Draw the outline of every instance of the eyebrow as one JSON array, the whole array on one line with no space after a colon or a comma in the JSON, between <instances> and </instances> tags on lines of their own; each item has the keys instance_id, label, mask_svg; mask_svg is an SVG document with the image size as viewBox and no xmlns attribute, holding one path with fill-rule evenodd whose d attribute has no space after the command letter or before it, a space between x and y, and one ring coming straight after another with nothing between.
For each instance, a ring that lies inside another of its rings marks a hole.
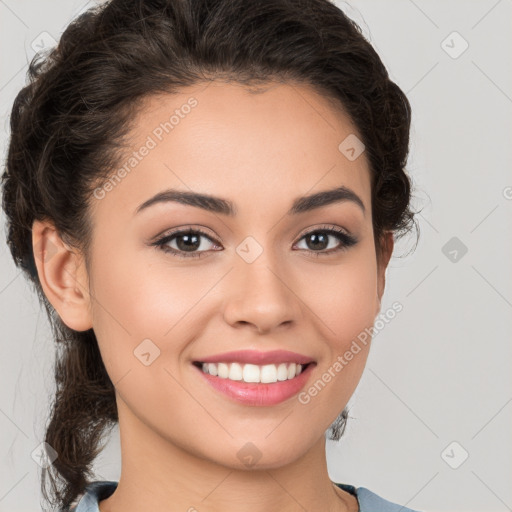
<instances>
[{"instance_id":1,"label":"eyebrow","mask_svg":"<svg viewBox=\"0 0 512 512\"><path fill-rule=\"evenodd\" d=\"M168 189L157 194L140 205L135 211L135 215L153 205L160 203L174 202L199 208L212 212L234 217L237 213L237 208L231 201L222 198L195 192L184 191L173 189ZM343 186L334 189L323 191L295 199L287 215L295 215L323 207L331 204L349 201L359 206L364 214L366 210L363 202L359 196L352 190Z\"/></svg>"}]
</instances>

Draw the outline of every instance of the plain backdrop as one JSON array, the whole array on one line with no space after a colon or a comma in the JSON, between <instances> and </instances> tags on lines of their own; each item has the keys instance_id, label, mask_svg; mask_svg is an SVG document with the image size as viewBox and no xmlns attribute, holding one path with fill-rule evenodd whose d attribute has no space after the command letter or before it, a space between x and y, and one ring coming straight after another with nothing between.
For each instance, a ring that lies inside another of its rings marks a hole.
<instances>
[{"instance_id":1,"label":"plain backdrop","mask_svg":"<svg viewBox=\"0 0 512 512\"><path fill-rule=\"evenodd\" d=\"M404 309L375 336L365 372L351 401L349 425L341 441L326 443L331 480L366 487L392 501L426 512L512 511L512 374L510 370L512 311L512 174L511 170L512 80L512 0L492 0L363 0L337 3L362 29L381 57L390 74L409 97L413 111L411 150L408 168L414 184L414 206L423 210L418 217L421 238L414 252L407 254L414 244L413 235L399 243L389 267L382 311L398 300ZM53 390L53 345L46 317L34 294L11 259L2 228L0 244L0 328L1 336L0 377L0 512L40 510L40 469L31 455L43 439L46 417ZM0 102L2 155L5 160L12 102L24 83L27 65L37 50L56 41L72 18L95 3L73 0L0 0ZM119 441L117 428L95 464L95 478L118 480L120 465Z\"/></svg>"}]
</instances>

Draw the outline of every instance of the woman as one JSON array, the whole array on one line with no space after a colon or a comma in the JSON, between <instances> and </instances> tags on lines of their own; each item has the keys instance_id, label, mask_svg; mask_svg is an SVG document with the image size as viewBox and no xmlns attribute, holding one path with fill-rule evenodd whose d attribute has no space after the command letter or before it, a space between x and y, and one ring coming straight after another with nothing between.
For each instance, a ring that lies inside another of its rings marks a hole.
<instances>
[{"instance_id":1,"label":"woman","mask_svg":"<svg viewBox=\"0 0 512 512\"><path fill-rule=\"evenodd\" d=\"M50 463L41 483L45 499L62 510L112 512L180 510L259 510L408 511L365 488L330 481L327 471L324 434L339 440L347 420L346 405L362 376L371 341L364 337L380 311L387 267L395 240L415 225L409 203L411 184L405 172L409 141L410 107L405 95L390 79L380 59L355 24L328 0L245 2L241 0L113 0L88 11L72 22L48 57L30 63L31 82L17 95L11 117L11 136L3 182L3 205L8 221L8 241L14 260L33 282L48 314L59 349L56 368L57 390L45 439ZM104 433L119 422L122 456L120 482L93 480L90 471ZM48 476L53 487L49 495L44 486Z\"/></svg>"}]
</instances>

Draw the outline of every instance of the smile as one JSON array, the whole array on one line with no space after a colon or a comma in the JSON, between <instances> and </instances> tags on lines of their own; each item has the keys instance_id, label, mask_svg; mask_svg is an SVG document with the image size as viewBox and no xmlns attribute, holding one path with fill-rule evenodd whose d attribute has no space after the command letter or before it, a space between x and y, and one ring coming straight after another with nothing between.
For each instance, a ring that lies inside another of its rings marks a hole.
<instances>
[{"instance_id":1,"label":"smile","mask_svg":"<svg viewBox=\"0 0 512 512\"><path fill-rule=\"evenodd\" d=\"M228 362L224 363L220 362L210 363L195 361L192 366L196 369L198 375L212 388L228 399L242 405L251 406L272 406L293 398L304 388L309 380L316 362L304 364L292 363L286 363L257 365L249 363Z\"/></svg>"},{"instance_id":2,"label":"smile","mask_svg":"<svg viewBox=\"0 0 512 512\"><path fill-rule=\"evenodd\" d=\"M235 362L220 362L216 363L196 362L195 364L206 374L233 381L241 381L247 383L260 383L269 384L293 379L301 373L308 365L299 364L294 362L262 365L246 364Z\"/></svg>"}]
</instances>

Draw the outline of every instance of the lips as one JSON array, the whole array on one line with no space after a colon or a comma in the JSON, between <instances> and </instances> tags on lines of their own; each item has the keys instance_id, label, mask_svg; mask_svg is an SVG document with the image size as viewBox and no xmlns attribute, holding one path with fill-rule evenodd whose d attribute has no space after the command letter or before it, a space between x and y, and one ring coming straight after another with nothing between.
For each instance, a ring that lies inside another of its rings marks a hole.
<instances>
[{"instance_id":1,"label":"lips","mask_svg":"<svg viewBox=\"0 0 512 512\"><path fill-rule=\"evenodd\" d=\"M314 362L313 358L299 353L283 350L264 351L246 350L239 350L213 355L195 360L194 363L232 363L234 362L258 365L286 363L306 364Z\"/></svg>"},{"instance_id":2,"label":"lips","mask_svg":"<svg viewBox=\"0 0 512 512\"><path fill-rule=\"evenodd\" d=\"M232 380L228 378L222 378L206 373L199 368L196 369L197 375L210 386L218 392L230 400L242 405L253 406L270 406L275 405L290 399L299 393L306 385L309 380L316 363L305 364L304 370L294 377L289 379L272 383L250 383L239 380Z\"/></svg>"}]
</instances>

